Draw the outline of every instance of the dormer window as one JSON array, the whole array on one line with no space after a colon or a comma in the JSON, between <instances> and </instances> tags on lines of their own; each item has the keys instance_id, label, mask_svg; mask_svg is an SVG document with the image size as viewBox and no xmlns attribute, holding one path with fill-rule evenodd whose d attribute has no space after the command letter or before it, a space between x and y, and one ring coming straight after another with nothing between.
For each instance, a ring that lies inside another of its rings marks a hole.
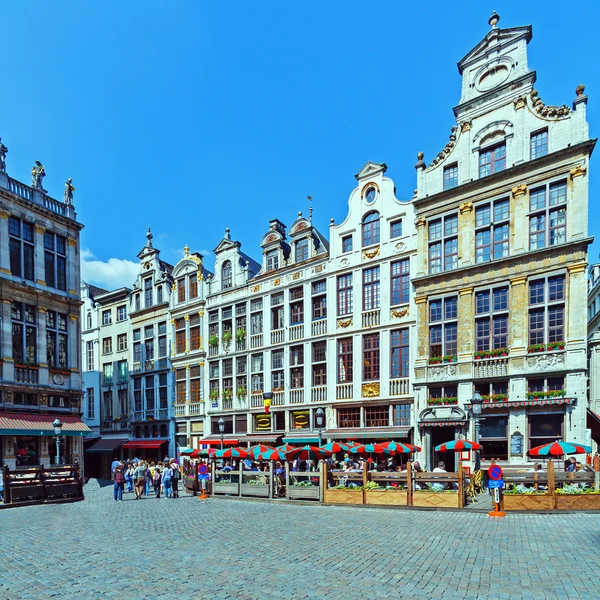
<instances>
[{"instance_id":1,"label":"dormer window","mask_svg":"<svg viewBox=\"0 0 600 600\"><path fill-rule=\"evenodd\" d=\"M144 285L145 307L147 308L153 306L153 289L152 278L145 278L144 281Z\"/></svg>"},{"instance_id":2,"label":"dormer window","mask_svg":"<svg viewBox=\"0 0 600 600\"><path fill-rule=\"evenodd\" d=\"M458 167L457 163L444 167L443 176L444 190L451 189L458 186Z\"/></svg>"},{"instance_id":3,"label":"dormer window","mask_svg":"<svg viewBox=\"0 0 600 600\"><path fill-rule=\"evenodd\" d=\"M267 271L271 271L279 269L279 250L272 250L266 253L266 267Z\"/></svg>"},{"instance_id":4,"label":"dormer window","mask_svg":"<svg viewBox=\"0 0 600 600\"><path fill-rule=\"evenodd\" d=\"M184 302L186 298L186 294L185 277L183 277L177 281L177 302L180 303Z\"/></svg>"},{"instance_id":5,"label":"dormer window","mask_svg":"<svg viewBox=\"0 0 600 600\"><path fill-rule=\"evenodd\" d=\"M308 256L309 246L309 239L303 239L299 240L295 243L295 262L298 263L306 260L310 257Z\"/></svg>"},{"instance_id":6,"label":"dormer window","mask_svg":"<svg viewBox=\"0 0 600 600\"><path fill-rule=\"evenodd\" d=\"M190 299L197 298L198 296L198 280L197 275L193 274L189 276L189 295Z\"/></svg>"},{"instance_id":7,"label":"dormer window","mask_svg":"<svg viewBox=\"0 0 600 600\"><path fill-rule=\"evenodd\" d=\"M362 226L363 240L363 246L367 246L380 243L380 216L377 210L369 213L364 217Z\"/></svg>"},{"instance_id":8,"label":"dormer window","mask_svg":"<svg viewBox=\"0 0 600 600\"><path fill-rule=\"evenodd\" d=\"M548 129L544 129L531 134L530 140L531 160L547 155L548 151Z\"/></svg>"},{"instance_id":9,"label":"dormer window","mask_svg":"<svg viewBox=\"0 0 600 600\"><path fill-rule=\"evenodd\" d=\"M479 177L485 177L494 173L502 171L506 169L506 145L504 141L502 143L480 151L479 156Z\"/></svg>"},{"instance_id":10,"label":"dormer window","mask_svg":"<svg viewBox=\"0 0 600 600\"><path fill-rule=\"evenodd\" d=\"M222 289L230 289L232 286L232 266L231 261L225 261L222 267Z\"/></svg>"},{"instance_id":11,"label":"dormer window","mask_svg":"<svg viewBox=\"0 0 600 600\"><path fill-rule=\"evenodd\" d=\"M87 328L90 329L92 328L92 314L93 313L89 312L87 314Z\"/></svg>"}]
</instances>

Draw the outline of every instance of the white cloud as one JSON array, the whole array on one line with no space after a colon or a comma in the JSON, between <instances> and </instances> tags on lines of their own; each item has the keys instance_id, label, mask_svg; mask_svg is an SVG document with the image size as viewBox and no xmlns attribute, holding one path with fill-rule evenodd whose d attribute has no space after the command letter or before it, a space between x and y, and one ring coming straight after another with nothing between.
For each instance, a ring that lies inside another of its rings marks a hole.
<instances>
[{"instance_id":1,"label":"white cloud","mask_svg":"<svg viewBox=\"0 0 600 600\"><path fill-rule=\"evenodd\" d=\"M136 279L139 272L140 267L139 263L124 259L114 258L110 258L106 261L97 260L89 249L83 249L81 253L81 275L83 280L87 282L101 287L110 291L122 287L131 287Z\"/></svg>"}]
</instances>

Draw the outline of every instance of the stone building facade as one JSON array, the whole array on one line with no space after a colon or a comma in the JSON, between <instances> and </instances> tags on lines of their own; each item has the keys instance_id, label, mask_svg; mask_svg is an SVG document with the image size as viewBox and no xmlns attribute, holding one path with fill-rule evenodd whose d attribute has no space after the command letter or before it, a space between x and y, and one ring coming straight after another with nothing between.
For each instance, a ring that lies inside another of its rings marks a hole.
<instances>
[{"instance_id":1,"label":"stone building facade","mask_svg":"<svg viewBox=\"0 0 600 600\"><path fill-rule=\"evenodd\" d=\"M0 359L0 454L1 462L9 467L56 463L57 458L53 422L57 418L63 423L60 441L60 457L63 463L81 462L83 455L83 437L91 432L82 421L80 347L81 334L79 316L80 243L79 238L83 225L78 222L73 204L73 188L69 179L63 202L51 198L43 187L44 168L38 160L32 170L32 185L28 186L10 177L6 171L6 147L0 143L0 298L1 302Z\"/></svg>"}]
</instances>

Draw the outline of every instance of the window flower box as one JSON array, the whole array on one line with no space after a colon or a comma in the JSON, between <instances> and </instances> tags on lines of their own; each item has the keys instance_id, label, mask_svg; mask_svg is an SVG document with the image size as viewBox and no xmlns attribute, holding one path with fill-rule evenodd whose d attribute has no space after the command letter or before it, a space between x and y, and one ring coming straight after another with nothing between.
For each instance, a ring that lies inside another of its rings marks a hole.
<instances>
[{"instance_id":1,"label":"window flower box","mask_svg":"<svg viewBox=\"0 0 600 600\"><path fill-rule=\"evenodd\" d=\"M432 398L428 399L427 403L431 406L436 405L457 405L458 401L457 397L443 397L441 398Z\"/></svg>"},{"instance_id":2,"label":"window flower box","mask_svg":"<svg viewBox=\"0 0 600 600\"><path fill-rule=\"evenodd\" d=\"M554 341L556 342L551 342L547 344L547 350L550 351L560 350L564 350L565 346L565 342L563 341Z\"/></svg>"},{"instance_id":3,"label":"window flower box","mask_svg":"<svg viewBox=\"0 0 600 600\"><path fill-rule=\"evenodd\" d=\"M412 497L413 501L412 505L422 507L438 507L459 508L459 495L457 491L421 491L415 490Z\"/></svg>"},{"instance_id":4,"label":"window flower box","mask_svg":"<svg viewBox=\"0 0 600 600\"><path fill-rule=\"evenodd\" d=\"M542 344L532 344L528 346L528 353L534 353L545 352L546 350L546 344L540 343Z\"/></svg>"},{"instance_id":5,"label":"window flower box","mask_svg":"<svg viewBox=\"0 0 600 600\"><path fill-rule=\"evenodd\" d=\"M324 501L327 503L344 504L363 504L363 491L362 486L355 486L353 487L342 487L330 488L325 491L325 497Z\"/></svg>"},{"instance_id":6,"label":"window flower box","mask_svg":"<svg viewBox=\"0 0 600 600\"><path fill-rule=\"evenodd\" d=\"M454 355L444 355L442 358L442 362L447 363L453 363L457 362L457 355L453 354Z\"/></svg>"},{"instance_id":7,"label":"window flower box","mask_svg":"<svg viewBox=\"0 0 600 600\"><path fill-rule=\"evenodd\" d=\"M474 358L477 360L495 358L504 357L508 357L508 348L501 348L497 349L480 351L474 353Z\"/></svg>"},{"instance_id":8,"label":"window flower box","mask_svg":"<svg viewBox=\"0 0 600 600\"><path fill-rule=\"evenodd\" d=\"M434 364L438 364L442 363L442 357L430 357L428 361L430 365Z\"/></svg>"},{"instance_id":9,"label":"window flower box","mask_svg":"<svg viewBox=\"0 0 600 600\"><path fill-rule=\"evenodd\" d=\"M485 402L507 402L508 400L508 394L493 394L489 395L481 395Z\"/></svg>"},{"instance_id":10,"label":"window flower box","mask_svg":"<svg viewBox=\"0 0 600 600\"><path fill-rule=\"evenodd\" d=\"M209 345L216 348L217 346L218 348L219 340L219 339L217 335L215 334L213 334L209 336Z\"/></svg>"},{"instance_id":11,"label":"window flower box","mask_svg":"<svg viewBox=\"0 0 600 600\"><path fill-rule=\"evenodd\" d=\"M566 394L565 390L551 390L549 391L541 391L527 392L526 396L528 400L541 400L549 398L560 398L565 396Z\"/></svg>"}]
</instances>

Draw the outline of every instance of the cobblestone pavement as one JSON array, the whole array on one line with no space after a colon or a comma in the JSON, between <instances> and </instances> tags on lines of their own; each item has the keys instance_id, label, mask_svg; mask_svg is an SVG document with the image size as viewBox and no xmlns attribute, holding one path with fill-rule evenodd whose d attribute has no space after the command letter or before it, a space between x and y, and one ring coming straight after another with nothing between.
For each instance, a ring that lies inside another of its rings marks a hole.
<instances>
[{"instance_id":1,"label":"cobblestone pavement","mask_svg":"<svg viewBox=\"0 0 600 600\"><path fill-rule=\"evenodd\" d=\"M0 562L0 598L10 600L82 599L103 597L238 600L415 598L506 599L580 598L600 599L598 580L600 533L600 518L594 514L514 515L495 520L476 512L440 512L301 505L217 499L202 501L186 495L177 500L148 498L136 502L129 493L121 504L112 501L112 487L101 488L93 480L85 487L87 501L73 504L14 508L0 511L2 558Z\"/></svg>"}]
</instances>

